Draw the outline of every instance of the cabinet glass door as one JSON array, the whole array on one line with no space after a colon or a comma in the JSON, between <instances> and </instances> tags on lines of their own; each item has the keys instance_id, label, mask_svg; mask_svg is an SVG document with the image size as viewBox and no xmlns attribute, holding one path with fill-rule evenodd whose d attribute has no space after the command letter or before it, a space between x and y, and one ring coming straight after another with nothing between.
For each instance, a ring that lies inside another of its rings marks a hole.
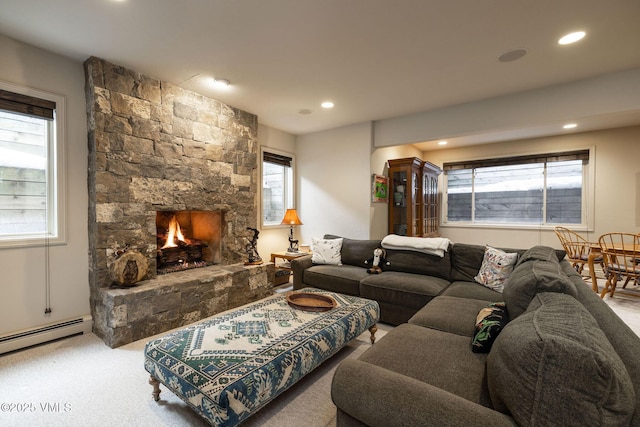
<instances>
[{"instance_id":1,"label":"cabinet glass door","mask_svg":"<svg viewBox=\"0 0 640 427\"><path fill-rule=\"evenodd\" d=\"M420 185L420 177L417 172L413 172L411 182L412 191L411 216L410 218L412 226L411 236L420 236L421 232L421 227L420 223L421 215L420 202L422 198L421 197L419 183Z\"/></svg>"},{"instance_id":2,"label":"cabinet glass door","mask_svg":"<svg viewBox=\"0 0 640 427\"><path fill-rule=\"evenodd\" d=\"M408 192L407 185L407 171L399 171L392 174L393 196L393 233L404 236L407 235L407 196Z\"/></svg>"}]
</instances>

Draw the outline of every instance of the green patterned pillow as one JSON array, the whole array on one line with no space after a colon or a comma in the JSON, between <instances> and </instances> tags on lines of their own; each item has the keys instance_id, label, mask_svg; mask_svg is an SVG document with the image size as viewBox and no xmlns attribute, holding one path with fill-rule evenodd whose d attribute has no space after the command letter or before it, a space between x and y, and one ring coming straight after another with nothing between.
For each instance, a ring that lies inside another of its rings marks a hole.
<instances>
[{"instance_id":1,"label":"green patterned pillow","mask_svg":"<svg viewBox=\"0 0 640 427\"><path fill-rule=\"evenodd\" d=\"M491 303L488 307L481 309L476 319L475 332L472 342L472 351L476 353L488 353L494 341L507 322L507 316L506 307L504 302Z\"/></svg>"}]
</instances>

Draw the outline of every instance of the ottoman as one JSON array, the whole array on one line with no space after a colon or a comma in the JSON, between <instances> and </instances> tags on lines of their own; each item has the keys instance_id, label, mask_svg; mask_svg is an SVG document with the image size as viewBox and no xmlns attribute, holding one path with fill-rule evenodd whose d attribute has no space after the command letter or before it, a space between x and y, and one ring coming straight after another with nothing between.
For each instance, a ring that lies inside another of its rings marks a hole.
<instances>
[{"instance_id":1,"label":"ottoman","mask_svg":"<svg viewBox=\"0 0 640 427\"><path fill-rule=\"evenodd\" d=\"M379 307L375 301L306 287L298 292L317 293L332 297L337 305L328 311L314 312L291 307L287 302L285 294L278 294L209 318L148 342L145 348L145 369L150 373L154 399L159 400L159 383L163 384L212 425L233 426L242 422L365 331L370 329L372 344L375 338L376 324L379 319Z\"/></svg>"}]
</instances>

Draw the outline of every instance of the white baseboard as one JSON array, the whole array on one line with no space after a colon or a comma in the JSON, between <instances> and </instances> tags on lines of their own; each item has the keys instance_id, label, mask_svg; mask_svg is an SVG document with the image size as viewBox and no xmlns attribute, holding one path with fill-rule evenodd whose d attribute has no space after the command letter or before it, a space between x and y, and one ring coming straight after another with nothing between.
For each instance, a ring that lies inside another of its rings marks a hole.
<instances>
[{"instance_id":1,"label":"white baseboard","mask_svg":"<svg viewBox=\"0 0 640 427\"><path fill-rule=\"evenodd\" d=\"M0 354L6 353L39 344L73 335L88 333L92 332L92 318L89 314L78 318L71 319L42 326L0 336Z\"/></svg>"}]
</instances>

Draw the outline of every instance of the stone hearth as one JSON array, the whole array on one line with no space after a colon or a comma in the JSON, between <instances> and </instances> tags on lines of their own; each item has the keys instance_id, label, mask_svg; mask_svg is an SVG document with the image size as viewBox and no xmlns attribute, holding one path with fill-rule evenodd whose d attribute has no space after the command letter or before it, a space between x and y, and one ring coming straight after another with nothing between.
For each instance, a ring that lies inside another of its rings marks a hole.
<instances>
[{"instance_id":1,"label":"stone hearth","mask_svg":"<svg viewBox=\"0 0 640 427\"><path fill-rule=\"evenodd\" d=\"M271 292L273 266L245 267L247 239L252 235L246 228L255 228L257 219L257 117L209 98L97 58L91 57L85 63L89 156L89 241L91 306L95 332L111 346L121 345L149 334L157 333L263 297ZM157 276L156 211L221 211L219 265L201 268L196 272L180 272ZM113 280L109 269L122 251L139 252L148 262L147 275L134 289L112 289ZM202 296L204 306L194 306L195 295ZM251 284L242 282L251 278Z\"/></svg>"},{"instance_id":2,"label":"stone hearth","mask_svg":"<svg viewBox=\"0 0 640 427\"><path fill-rule=\"evenodd\" d=\"M136 287L129 289L118 289L102 288L99 294L101 299L94 312L94 322L104 323L102 338L112 348L189 324L201 319L264 297L272 294L274 267L272 263L257 266L230 265L226 266L213 266L183 271L159 276L155 279L141 282Z\"/></svg>"}]
</instances>

